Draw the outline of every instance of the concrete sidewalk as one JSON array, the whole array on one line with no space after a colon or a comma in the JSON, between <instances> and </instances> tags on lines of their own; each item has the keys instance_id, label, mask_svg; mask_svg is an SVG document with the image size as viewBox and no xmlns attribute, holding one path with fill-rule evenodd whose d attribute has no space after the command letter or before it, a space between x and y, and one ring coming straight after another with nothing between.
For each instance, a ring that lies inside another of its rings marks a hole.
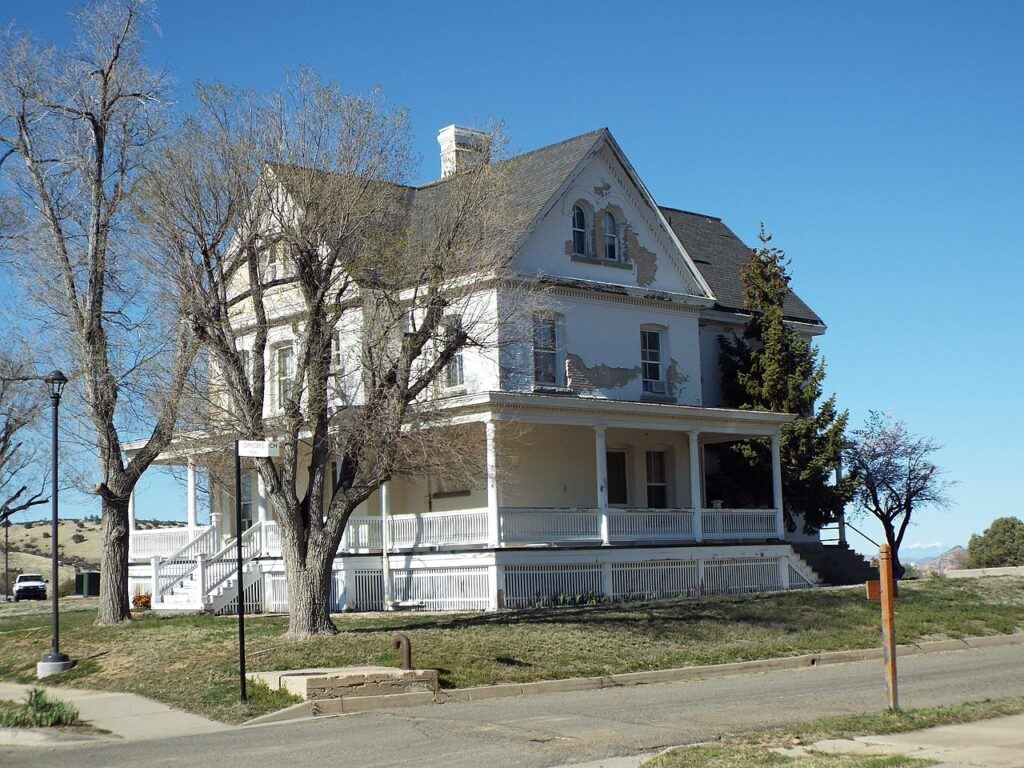
<instances>
[{"instance_id":1,"label":"concrete sidewalk","mask_svg":"<svg viewBox=\"0 0 1024 768\"><path fill-rule=\"evenodd\" d=\"M227 725L185 712L135 694L56 687L32 686L0 681L0 699L23 701L31 687L46 687L48 695L77 707L82 720L97 728L104 729L127 741L138 741L205 734L232 729Z\"/></svg>"},{"instance_id":2,"label":"concrete sidewalk","mask_svg":"<svg viewBox=\"0 0 1024 768\"><path fill-rule=\"evenodd\" d=\"M901 754L910 757L923 757L935 759L948 764L983 766L987 768L1024 768L1024 713L1006 717L969 723L944 726L896 734L858 737L853 739L831 740L816 743L810 748L818 751L848 754L877 755Z\"/></svg>"}]
</instances>

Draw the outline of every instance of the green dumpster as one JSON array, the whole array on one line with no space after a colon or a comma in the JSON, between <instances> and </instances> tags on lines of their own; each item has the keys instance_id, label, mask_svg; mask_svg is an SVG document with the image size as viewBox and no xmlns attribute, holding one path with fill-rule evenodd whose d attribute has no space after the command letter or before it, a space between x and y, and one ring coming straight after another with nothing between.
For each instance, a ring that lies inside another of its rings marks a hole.
<instances>
[{"instance_id":1,"label":"green dumpster","mask_svg":"<svg viewBox=\"0 0 1024 768\"><path fill-rule=\"evenodd\" d=\"M87 571L76 574L75 581L75 594L83 596L99 596L99 587L100 573L97 571Z\"/></svg>"}]
</instances>

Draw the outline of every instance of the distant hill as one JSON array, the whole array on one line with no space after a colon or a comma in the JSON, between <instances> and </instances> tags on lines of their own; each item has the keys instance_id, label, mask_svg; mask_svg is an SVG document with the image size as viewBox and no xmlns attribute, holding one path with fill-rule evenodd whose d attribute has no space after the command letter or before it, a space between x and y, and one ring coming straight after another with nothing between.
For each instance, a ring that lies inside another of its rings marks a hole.
<instances>
[{"instance_id":1,"label":"distant hill","mask_svg":"<svg viewBox=\"0 0 1024 768\"><path fill-rule=\"evenodd\" d=\"M950 569L960 569L965 566L967 559L967 552L964 547L957 545L938 556L926 561L916 564L916 568L924 575L939 575L943 574Z\"/></svg>"}]
</instances>

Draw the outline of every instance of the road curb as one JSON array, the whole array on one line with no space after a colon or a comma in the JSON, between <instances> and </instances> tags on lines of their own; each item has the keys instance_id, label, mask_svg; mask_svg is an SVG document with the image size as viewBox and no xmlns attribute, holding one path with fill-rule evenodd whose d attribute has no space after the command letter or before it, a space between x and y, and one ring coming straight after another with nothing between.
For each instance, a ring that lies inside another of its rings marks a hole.
<instances>
[{"instance_id":1,"label":"road curb","mask_svg":"<svg viewBox=\"0 0 1024 768\"><path fill-rule=\"evenodd\" d=\"M689 681L778 670L806 668L882 658L882 648L822 652L768 659L587 677L442 690L434 692L396 694L307 701L247 721L244 725L259 725L320 716L361 713L412 706L477 701L510 697L593 690L668 682ZM1024 633L925 642L897 646L897 656L909 656L1001 646L1024 644Z\"/></svg>"}]
</instances>

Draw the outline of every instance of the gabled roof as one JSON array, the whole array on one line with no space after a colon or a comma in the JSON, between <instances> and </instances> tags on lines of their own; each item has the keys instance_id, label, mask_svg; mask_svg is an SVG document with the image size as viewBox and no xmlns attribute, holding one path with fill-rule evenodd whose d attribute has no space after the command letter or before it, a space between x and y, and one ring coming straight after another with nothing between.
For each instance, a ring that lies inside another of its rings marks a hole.
<instances>
[{"instance_id":1,"label":"gabled roof","mask_svg":"<svg viewBox=\"0 0 1024 768\"><path fill-rule=\"evenodd\" d=\"M508 168L510 203L523 213L532 228L546 212L556 195L600 142L607 141L643 194L654 204L643 184L607 128L602 127L501 161ZM720 218L669 207L655 205L670 230L697 271L697 283L704 282L713 295L716 309L733 313L746 312L740 268L749 261L751 251ZM434 205L445 193L445 178L419 186L391 185L402 206L409 210ZM783 309L786 319L824 327L824 322L796 293L790 292L784 302ZM295 183L299 170L273 163L272 168L287 188Z\"/></svg>"},{"instance_id":2,"label":"gabled roof","mask_svg":"<svg viewBox=\"0 0 1024 768\"><path fill-rule=\"evenodd\" d=\"M751 251L720 218L661 206L662 213L712 289L717 300L714 308L730 312L746 312L740 268L750 260ZM798 296L791 291L784 300L783 309L785 317L790 320L824 326L823 320Z\"/></svg>"}]
</instances>

